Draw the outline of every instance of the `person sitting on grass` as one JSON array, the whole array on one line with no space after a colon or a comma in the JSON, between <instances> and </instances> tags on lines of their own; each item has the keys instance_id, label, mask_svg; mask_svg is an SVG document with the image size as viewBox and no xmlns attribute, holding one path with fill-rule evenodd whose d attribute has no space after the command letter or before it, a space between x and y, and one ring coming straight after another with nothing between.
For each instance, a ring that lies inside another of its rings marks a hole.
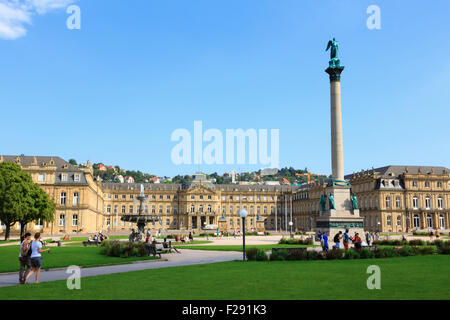
<instances>
[{"instance_id":1,"label":"person sitting on grass","mask_svg":"<svg viewBox=\"0 0 450 320\"><path fill-rule=\"evenodd\" d=\"M42 250L42 243L40 240L40 234L39 232L34 235L34 240L31 244L31 250L32 250L30 258L31 258L31 264L32 268L31 272L27 275L25 279L25 283L28 283L28 280L30 276L34 273L36 273L35 278L35 284L39 283L39 279L40 271L42 263L42 258L41 253L46 251L50 252L49 248Z\"/></svg>"}]
</instances>

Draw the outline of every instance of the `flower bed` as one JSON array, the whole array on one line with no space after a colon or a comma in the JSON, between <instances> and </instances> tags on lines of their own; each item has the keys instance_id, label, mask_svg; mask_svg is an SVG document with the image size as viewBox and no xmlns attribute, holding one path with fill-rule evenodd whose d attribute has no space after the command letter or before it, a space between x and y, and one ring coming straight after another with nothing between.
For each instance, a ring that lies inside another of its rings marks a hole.
<instances>
[{"instance_id":1,"label":"flower bed","mask_svg":"<svg viewBox=\"0 0 450 320\"><path fill-rule=\"evenodd\" d=\"M313 240L309 238L304 240L295 238L284 238L284 237L280 239L279 244L283 244L298 245L312 245L314 244Z\"/></svg>"},{"instance_id":2,"label":"flower bed","mask_svg":"<svg viewBox=\"0 0 450 320\"><path fill-rule=\"evenodd\" d=\"M147 255L147 249L145 243L139 242L133 242L114 240L106 240L101 242L99 252L104 255L117 257L121 257L125 258L133 256L141 257Z\"/></svg>"}]
</instances>

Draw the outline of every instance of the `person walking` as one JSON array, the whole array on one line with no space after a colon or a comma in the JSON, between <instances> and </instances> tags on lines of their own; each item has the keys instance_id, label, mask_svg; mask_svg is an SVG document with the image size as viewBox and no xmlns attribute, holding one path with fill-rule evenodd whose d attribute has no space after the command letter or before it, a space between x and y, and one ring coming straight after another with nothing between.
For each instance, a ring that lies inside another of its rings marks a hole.
<instances>
[{"instance_id":1,"label":"person walking","mask_svg":"<svg viewBox=\"0 0 450 320\"><path fill-rule=\"evenodd\" d=\"M322 234L323 246L323 251L328 251L328 237L325 232Z\"/></svg>"},{"instance_id":2,"label":"person walking","mask_svg":"<svg viewBox=\"0 0 450 320\"><path fill-rule=\"evenodd\" d=\"M20 246L19 259L20 265L19 278L19 282L20 284L24 284L27 276L30 272L31 270L31 233L27 233L24 235L24 239L21 243ZM25 268L26 266L26 270L25 272Z\"/></svg>"},{"instance_id":3,"label":"person walking","mask_svg":"<svg viewBox=\"0 0 450 320\"><path fill-rule=\"evenodd\" d=\"M360 250L361 248L362 239L360 238L359 233L355 233L354 241L353 239L354 245L356 250Z\"/></svg>"},{"instance_id":4,"label":"person walking","mask_svg":"<svg viewBox=\"0 0 450 320\"><path fill-rule=\"evenodd\" d=\"M370 235L369 231L366 231L365 236L368 248L369 247L370 247L371 236Z\"/></svg>"},{"instance_id":5,"label":"person walking","mask_svg":"<svg viewBox=\"0 0 450 320\"><path fill-rule=\"evenodd\" d=\"M345 250L348 250L349 248L349 239L350 239L348 234L349 230L347 229L346 229L344 234L343 237L343 242Z\"/></svg>"},{"instance_id":6,"label":"person walking","mask_svg":"<svg viewBox=\"0 0 450 320\"><path fill-rule=\"evenodd\" d=\"M30 278L33 273L36 273L35 278L35 284L39 283L39 279L40 271L42 263L42 258L41 253L44 252L50 252L50 248L49 248L42 250L42 243L40 240L40 234L39 232L34 235L34 241L31 242L31 264L32 270L28 274L25 279L25 283L28 283L29 276Z\"/></svg>"},{"instance_id":7,"label":"person walking","mask_svg":"<svg viewBox=\"0 0 450 320\"><path fill-rule=\"evenodd\" d=\"M333 240L335 244L335 248L338 249L340 249L340 241L342 238L342 231L340 231L335 235Z\"/></svg>"},{"instance_id":8,"label":"person walking","mask_svg":"<svg viewBox=\"0 0 450 320\"><path fill-rule=\"evenodd\" d=\"M189 241L192 242L193 242L193 236L191 232L189 234Z\"/></svg>"}]
</instances>

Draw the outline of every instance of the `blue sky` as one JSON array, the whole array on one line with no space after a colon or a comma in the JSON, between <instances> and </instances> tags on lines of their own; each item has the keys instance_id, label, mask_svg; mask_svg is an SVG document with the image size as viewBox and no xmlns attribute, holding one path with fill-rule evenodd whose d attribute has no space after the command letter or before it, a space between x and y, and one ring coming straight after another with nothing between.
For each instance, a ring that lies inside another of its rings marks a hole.
<instances>
[{"instance_id":1,"label":"blue sky","mask_svg":"<svg viewBox=\"0 0 450 320\"><path fill-rule=\"evenodd\" d=\"M31 5L24 10L28 14L19 25L25 33L13 39L0 39L1 135L0 154L55 155L80 161L102 162L160 175L191 174L198 170L214 172L257 170L264 165L174 165L169 155L176 143L170 140L171 132L180 127L193 132L193 120L202 120L204 128L231 129L280 129L280 166L307 167L313 172L330 173L329 81L326 72L329 56L325 49L328 40L334 36L339 41L341 62L345 67L341 80L343 117L345 173L391 164L406 165L439 165L450 167L450 34L450 1L351 1L245 0L171 0L90 1L50 0L62 4L40 11ZM65 9L72 2L81 8L81 30L69 30L66 26L67 13ZM366 8L373 3L381 8L381 30L368 30ZM11 22L0 5L0 27ZM8 3L17 9L17 1L0 0L0 4Z\"/></svg>"}]
</instances>

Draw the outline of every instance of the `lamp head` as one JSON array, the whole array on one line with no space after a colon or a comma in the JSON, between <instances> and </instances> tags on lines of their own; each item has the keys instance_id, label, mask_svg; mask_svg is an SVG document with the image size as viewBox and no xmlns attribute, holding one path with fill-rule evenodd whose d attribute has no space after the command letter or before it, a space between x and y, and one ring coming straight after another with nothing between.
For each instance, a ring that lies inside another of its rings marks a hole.
<instances>
[{"instance_id":1,"label":"lamp head","mask_svg":"<svg viewBox=\"0 0 450 320\"><path fill-rule=\"evenodd\" d=\"M243 209L242 209L239 214L240 214L241 219L242 218L246 218L248 214L247 210Z\"/></svg>"}]
</instances>

